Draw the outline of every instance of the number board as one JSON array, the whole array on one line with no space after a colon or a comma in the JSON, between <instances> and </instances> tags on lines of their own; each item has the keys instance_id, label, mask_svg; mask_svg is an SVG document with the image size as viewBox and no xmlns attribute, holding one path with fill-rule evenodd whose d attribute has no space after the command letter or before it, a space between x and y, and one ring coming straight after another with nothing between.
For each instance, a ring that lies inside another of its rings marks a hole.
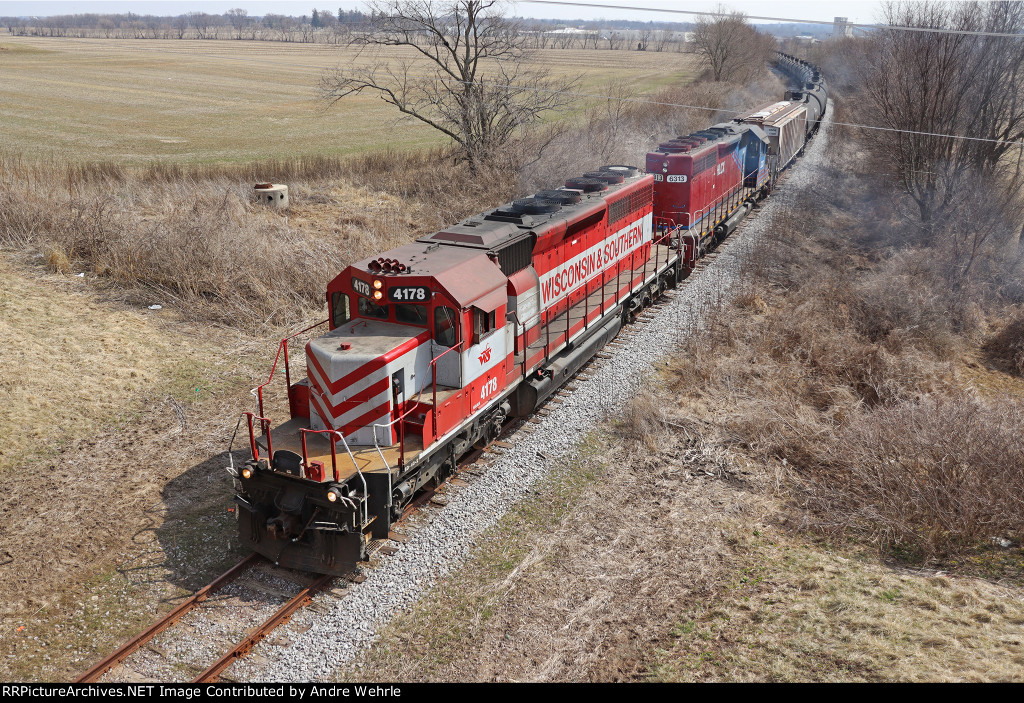
<instances>
[{"instance_id":1,"label":"number board","mask_svg":"<svg viewBox=\"0 0 1024 703\"><path fill-rule=\"evenodd\" d=\"M358 294L368 298L371 297L371 288L369 283L353 276L352 283L353 290Z\"/></svg>"},{"instance_id":2,"label":"number board","mask_svg":"<svg viewBox=\"0 0 1024 703\"><path fill-rule=\"evenodd\" d=\"M397 286L388 288L387 294L389 301L396 302L425 303L431 299L431 293L429 287L425 286Z\"/></svg>"}]
</instances>

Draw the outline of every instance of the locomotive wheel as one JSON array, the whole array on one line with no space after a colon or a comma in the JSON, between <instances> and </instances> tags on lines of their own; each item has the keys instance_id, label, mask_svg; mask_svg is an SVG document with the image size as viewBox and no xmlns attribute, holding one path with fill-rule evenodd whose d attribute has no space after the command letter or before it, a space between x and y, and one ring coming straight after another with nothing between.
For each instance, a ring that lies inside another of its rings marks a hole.
<instances>
[{"instance_id":1,"label":"locomotive wheel","mask_svg":"<svg viewBox=\"0 0 1024 703\"><path fill-rule=\"evenodd\" d=\"M500 406L485 422L482 435L474 445L475 448L480 449L485 448L498 438L505 422L506 414Z\"/></svg>"}]
</instances>

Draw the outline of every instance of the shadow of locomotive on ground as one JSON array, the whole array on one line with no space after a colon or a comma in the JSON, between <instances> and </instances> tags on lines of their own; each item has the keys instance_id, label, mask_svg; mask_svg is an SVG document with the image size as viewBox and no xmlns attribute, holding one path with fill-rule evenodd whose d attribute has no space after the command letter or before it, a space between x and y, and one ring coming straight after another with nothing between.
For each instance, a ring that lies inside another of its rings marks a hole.
<instances>
[{"instance_id":1,"label":"shadow of locomotive on ground","mask_svg":"<svg viewBox=\"0 0 1024 703\"><path fill-rule=\"evenodd\" d=\"M227 470L233 458L235 467L240 467L250 456L247 448L238 446L236 441L235 449L230 453L223 451L191 467L167 483L162 491L163 502L159 507L163 515L163 521L155 530L157 539L164 555L168 581L193 592L205 585L249 554L249 550L242 548L238 537L237 510L234 500L233 479Z\"/></svg>"}]
</instances>

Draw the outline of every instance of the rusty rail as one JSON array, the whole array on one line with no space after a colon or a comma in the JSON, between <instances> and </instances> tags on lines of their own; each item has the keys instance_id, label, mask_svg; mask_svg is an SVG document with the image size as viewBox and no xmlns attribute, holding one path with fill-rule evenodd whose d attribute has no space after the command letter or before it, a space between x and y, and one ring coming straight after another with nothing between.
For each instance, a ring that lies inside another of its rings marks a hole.
<instances>
[{"instance_id":1,"label":"rusty rail","mask_svg":"<svg viewBox=\"0 0 1024 703\"><path fill-rule=\"evenodd\" d=\"M113 667L122 662L158 634L172 625L187 613L235 578L250 566L263 558L257 554L251 554L212 582L198 591L153 625L91 668L74 681L74 683L93 683Z\"/></svg>"},{"instance_id":2,"label":"rusty rail","mask_svg":"<svg viewBox=\"0 0 1024 703\"><path fill-rule=\"evenodd\" d=\"M277 612L254 632L196 678L192 683L205 683L216 682L224 671L237 660L242 658L257 644L276 628L286 623L297 610L309 603L314 595L325 587L335 577L327 575L321 577L305 588Z\"/></svg>"}]
</instances>

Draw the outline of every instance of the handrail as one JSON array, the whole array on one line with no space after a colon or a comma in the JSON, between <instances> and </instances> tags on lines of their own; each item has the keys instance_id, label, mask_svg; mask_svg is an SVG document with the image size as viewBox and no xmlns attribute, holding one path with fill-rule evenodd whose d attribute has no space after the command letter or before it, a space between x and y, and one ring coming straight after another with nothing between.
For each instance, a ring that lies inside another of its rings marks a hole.
<instances>
[{"instance_id":1,"label":"handrail","mask_svg":"<svg viewBox=\"0 0 1024 703\"><path fill-rule=\"evenodd\" d=\"M432 427L436 432L437 424L437 395L436 391L437 381L437 361L446 354L454 350L462 347L464 340L460 340L457 345L450 347L436 357L433 357L427 367L433 367L432 376ZM404 461L404 450L400 458Z\"/></svg>"},{"instance_id":2,"label":"handrail","mask_svg":"<svg viewBox=\"0 0 1024 703\"><path fill-rule=\"evenodd\" d=\"M330 435L330 442L332 466L332 472L335 482L339 481L335 444L336 440L333 435L340 434L335 430L316 430L304 428L300 428L300 438L302 451L303 465L307 469L309 464L306 437L306 433L319 434L325 434Z\"/></svg>"},{"instance_id":3,"label":"handrail","mask_svg":"<svg viewBox=\"0 0 1024 703\"><path fill-rule=\"evenodd\" d=\"M423 392L426 388L424 384L419 390L407 409L402 415L387 423L376 423L372 425L374 429L373 434L374 444L384 464L389 470L389 482L390 480L390 467L387 462L378 443L376 429L390 427L399 422L404 422L405 418L413 412L421 401ZM436 430L436 396L437 376L436 361L453 350L458 349L465 343L461 341L447 349L437 356L432 358L428 365L428 369L434 367L431 376L432 398L432 425ZM400 425L400 441L399 466L404 468L404 425Z\"/></svg>"},{"instance_id":4,"label":"handrail","mask_svg":"<svg viewBox=\"0 0 1024 703\"><path fill-rule=\"evenodd\" d=\"M237 470L235 468L233 460L233 445L235 440L243 418L247 415L243 411L239 416L229 444L227 452L230 466L226 467L231 476L237 478L238 474Z\"/></svg>"},{"instance_id":5,"label":"handrail","mask_svg":"<svg viewBox=\"0 0 1024 703\"><path fill-rule=\"evenodd\" d=\"M391 467L384 456L377 439L376 429L379 427L389 427L396 422L404 421L404 418L415 408L414 404L407 412L400 417L388 423L381 424L376 422L373 426L373 433L374 445L382 461L383 466L387 469L388 479L388 486L387 505L389 512L392 504L392 494L393 490L392 483L392 474ZM404 465L404 432L402 432L402 445L400 448L399 463L400 467ZM389 520L391 519L389 513Z\"/></svg>"},{"instance_id":6,"label":"handrail","mask_svg":"<svg viewBox=\"0 0 1024 703\"><path fill-rule=\"evenodd\" d=\"M267 438L267 451L270 459L273 460L272 440L270 430L270 419L248 411L243 413L248 419L248 425L250 437L250 446L254 461L259 461L259 453L254 430L253 421L255 419L260 421L262 430L265 434Z\"/></svg>"},{"instance_id":7,"label":"handrail","mask_svg":"<svg viewBox=\"0 0 1024 703\"><path fill-rule=\"evenodd\" d=\"M288 358L288 342L295 337L330 322L328 318L323 320L308 327L283 338L279 343L277 353L268 378L264 383L250 391L258 399L259 411L260 416L264 415L263 388L269 384L272 380L276 371L277 365L283 350L285 364L286 385L290 399L290 372Z\"/></svg>"},{"instance_id":8,"label":"handrail","mask_svg":"<svg viewBox=\"0 0 1024 703\"><path fill-rule=\"evenodd\" d=\"M303 432L308 431L318 433L334 433L342 442L351 460L354 467L362 482L364 490L364 497L367 493L367 485L365 479L360 470L352 452L343 434L337 430L308 430L300 428ZM327 404L327 400L322 391L317 391L319 396L324 403ZM334 456L334 444L332 440L332 459ZM337 474L335 480L338 481ZM306 460L305 455L302 459Z\"/></svg>"},{"instance_id":9,"label":"handrail","mask_svg":"<svg viewBox=\"0 0 1024 703\"><path fill-rule=\"evenodd\" d=\"M305 437L306 433L317 434L326 434L332 437L330 440L332 460L332 471L335 482L340 482L340 476L337 468L336 451L336 443L339 439L343 444L357 473L360 477L363 487L363 495L362 502L366 501L368 488L365 479L358 465L350 448L341 432L337 430L317 430L300 428L304 464L308 463L308 460Z\"/></svg>"},{"instance_id":10,"label":"handrail","mask_svg":"<svg viewBox=\"0 0 1024 703\"><path fill-rule=\"evenodd\" d=\"M404 468L405 438L404 425L405 418L414 411L421 400L425 386L421 386L408 408L403 414L387 423L376 423L372 424L374 445L388 474L388 508L391 508L392 492L392 476L391 467L384 456L377 437L377 428L388 428L397 423L402 423L399 427L400 438L399 455L399 468ZM436 357L432 358L428 364L428 368L433 367L431 375L431 383L433 395L432 414L432 428L436 429L436 394L437 376L436 361L449 352L462 346L464 342L460 341L457 345L450 347Z\"/></svg>"}]
</instances>

